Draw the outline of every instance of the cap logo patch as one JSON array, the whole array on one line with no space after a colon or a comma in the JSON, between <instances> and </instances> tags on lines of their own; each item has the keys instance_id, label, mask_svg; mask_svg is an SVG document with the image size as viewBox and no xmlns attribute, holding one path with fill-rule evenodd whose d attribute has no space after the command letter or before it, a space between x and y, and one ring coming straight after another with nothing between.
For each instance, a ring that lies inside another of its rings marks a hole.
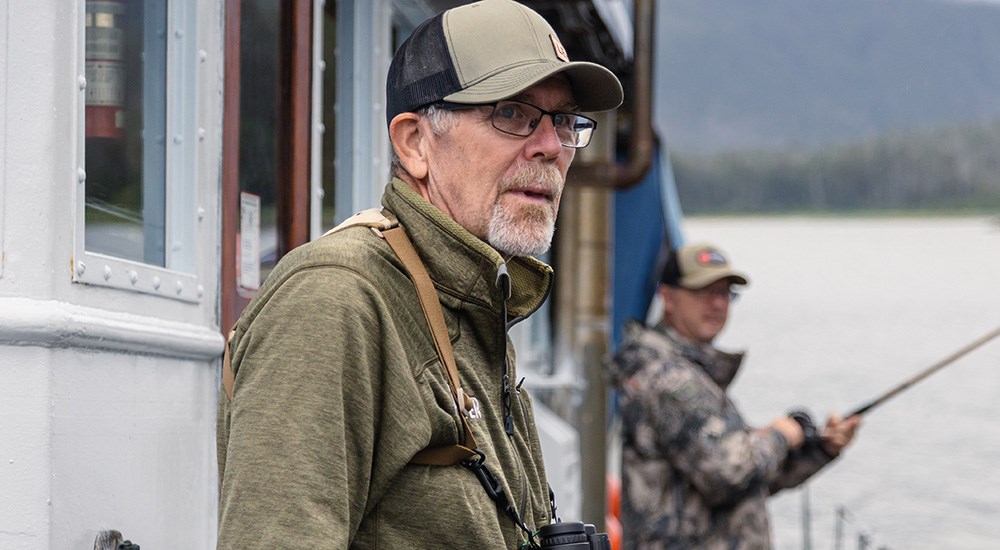
<instances>
[{"instance_id":1,"label":"cap logo patch","mask_svg":"<svg viewBox=\"0 0 1000 550\"><path fill-rule=\"evenodd\" d=\"M697 252L696 259L697 263L701 265L723 265L727 263L725 258L717 251L712 249L708 249Z\"/></svg>"},{"instance_id":2,"label":"cap logo patch","mask_svg":"<svg viewBox=\"0 0 1000 550\"><path fill-rule=\"evenodd\" d=\"M549 36L553 46L555 53L556 57L560 60L564 62L569 62L569 58L567 53L564 47L558 38L555 34L550 34Z\"/></svg>"}]
</instances>

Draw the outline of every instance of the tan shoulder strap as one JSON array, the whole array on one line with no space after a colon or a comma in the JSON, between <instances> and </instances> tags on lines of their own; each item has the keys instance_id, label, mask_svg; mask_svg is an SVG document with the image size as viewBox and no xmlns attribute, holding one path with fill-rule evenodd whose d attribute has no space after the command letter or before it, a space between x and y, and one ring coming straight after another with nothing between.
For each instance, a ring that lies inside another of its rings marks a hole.
<instances>
[{"instance_id":1,"label":"tan shoulder strap","mask_svg":"<svg viewBox=\"0 0 1000 550\"><path fill-rule=\"evenodd\" d=\"M378 234L380 230L383 231L398 225L398 222L392 214L387 210L376 208L372 208L361 211L346 219L340 224L325 233L324 237L347 228L360 225L370 227Z\"/></svg>"},{"instance_id":2,"label":"tan shoulder strap","mask_svg":"<svg viewBox=\"0 0 1000 550\"><path fill-rule=\"evenodd\" d=\"M342 223L325 233L324 237L350 227L359 225L370 227L377 235L381 236L380 230L385 230L398 225L398 221L383 214L383 209L373 208L359 212L343 221ZM234 325L227 336L223 359L222 384L229 399L233 398L235 376L231 363L231 352L230 347L236 332Z\"/></svg>"},{"instance_id":3,"label":"tan shoulder strap","mask_svg":"<svg viewBox=\"0 0 1000 550\"><path fill-rule=\"evenodd\" d=\"M230 347L236 331L235 327L229 331L226 341L223 358L223 362L222 383L228 398L232 401L234 388L234 374L231 363L231 352Z\"/></svg>"},{"instance_id":4,"label":"tan shoulder strap","mask_svg":"<svg viewBox=\"0 0 1000 550\"><path fill-rule=\"evenodd\" d=\"M402 227L398 225L381 232L409 273L413 282L440 359L445 369L454 402L464 428L464 445L454 445L424 449L416 454L410 462L421 464L442 466L456 464L475 455L476 444L466 414L471 405L461 388L457 367L440 303L432 281L417 253Z\"/></svg>"},{"instance_id":5,"label":"tan shoulder strap","mask_svg":"<svg viewBox=\"0 0 1000 550\"><path fill-rule=\"evenodd\" d=\"M471 400L462 390L454 355L440 303L431 279L407 235L391 212L374 208L357 213L323 235L325 236L358 225L370 227L376 235L384 237L404 266L414 284L426 320L430 329L439 358L445 369L452 396L463 425L463 445L459 444L422 449L410 461L416 464L443 466L457 464L476 455L477 446L466 415L472 408ZM223 359L222 383L229 399L233 398L235 376L231 364L231 344L236 332L235 327L228 334Z\"/></svg>"}]
</instances>

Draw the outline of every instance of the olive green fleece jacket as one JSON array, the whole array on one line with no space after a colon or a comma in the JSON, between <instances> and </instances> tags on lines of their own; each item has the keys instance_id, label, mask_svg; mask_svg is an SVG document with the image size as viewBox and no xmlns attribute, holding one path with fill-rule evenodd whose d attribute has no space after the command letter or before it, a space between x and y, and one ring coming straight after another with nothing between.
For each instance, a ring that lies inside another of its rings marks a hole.
<instances>
[{"instance_id":1,"label":"olive green fleece jacket","mask_svg":"<svg viewBox=\"0 0 1000 550\"><path fill-rule=\"evenodd\" d=\"M280 261L238 321L230 348L235 380L233 400L220 392L217 439L220 486L219 548L483 549L518 548L525 535L507 516L500 513L472 472L460 465L440 467L410 464L411 457L422 448L458 443L462 426L411 280L386 242L367 227L348 228L295 249ZM511 346L501 319L501 294L496 282L504 258L423 199L406 184L394 178L383 197L383 205L397 216L434 281L445 315L463 389L480 402L483 417L471 421L474 437L526 524L533 530L550 522L548 490L530 399L522 388L512 399L515 434L504 433L500 401L505 341L513 380L518 380ZM513 295L507 300L508 324L529 315L543 303L552 281L552 268L531 258L514 258L506 263Z\"/></svg>"}]
</instances>

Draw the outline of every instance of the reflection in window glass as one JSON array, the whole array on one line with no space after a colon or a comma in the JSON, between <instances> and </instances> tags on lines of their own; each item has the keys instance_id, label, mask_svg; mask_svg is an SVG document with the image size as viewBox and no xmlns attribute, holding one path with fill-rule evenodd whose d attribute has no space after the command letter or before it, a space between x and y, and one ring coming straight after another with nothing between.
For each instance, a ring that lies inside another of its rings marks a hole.
<instances>
[{"instance_id":1,"label":"reflection in window glass","mask_svg":"<svg viewBox=\"0 0 1000 550\"><path fill-rule=\"evenodd\" d=\"M280 42L281 4L270 0L245 0L241 3L240 84L240 146L239 165L240 191L259 197L259 235L242 237L256 238L260 259L260 281L264 280L276 263L278 254L278 238L276 205L278 184L278 113L282 93L286 93L281 88Z\"/></svg>"},{"instance_id":2,"label":"reflection in window glass","mask_svg":"<svg viewBox=\"0 0 1000 550\"><path fill-rule=\"evenodd\" d=\"M167 69L166 38L167 17L166 0L86 0L86 46L85 169L87 174L85 204L85 246L87 250L159 266L165 266L165 199L166 73Z\"/></svg>"},{"instance_id":3,"label":"reflection in window glass","mask_svg":"<svg viewBox=\"0 0 1000 550\"><path fill-rule=\"evenodd\" d=\"M323 190L322 227L324 231L336 225L335 213L336 145L336 87L337 23L336 19L337 3L333 1L326 1L324 11L324 31L323 60L326 66L323 75L324 104L323 109L323 124L326 130L323 135L322 152L322 186Z\"/></svg>"}]
</instances>

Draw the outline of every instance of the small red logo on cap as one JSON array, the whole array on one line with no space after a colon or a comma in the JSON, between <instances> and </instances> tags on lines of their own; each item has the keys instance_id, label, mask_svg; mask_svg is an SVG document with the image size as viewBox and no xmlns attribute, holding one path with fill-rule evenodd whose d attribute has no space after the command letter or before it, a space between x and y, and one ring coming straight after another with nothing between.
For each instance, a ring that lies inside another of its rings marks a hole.
<instances>
[{"instance_id":1,"label":"small red logo on cap","mask_svg":"<svg viewBox=\"0 0 1000 550\"><path fill-rule=\"evenodd\" d=\"M725 264L727 260L718 252L711 249L698 251L696 258L697 263L702 265Z\"/></svg>"},{"instance_id":2,"label":"small red logo on cap","mask_svg":"<svg viewBox=\"0 0 1000 550\"><path fill-rule=\"evenodd\" d=\"M564 47L558 38L555 34L550 34L550 38L557 58L562 61L566 62L570 61L568 55Z\"/></svg>"}]
</instances>

